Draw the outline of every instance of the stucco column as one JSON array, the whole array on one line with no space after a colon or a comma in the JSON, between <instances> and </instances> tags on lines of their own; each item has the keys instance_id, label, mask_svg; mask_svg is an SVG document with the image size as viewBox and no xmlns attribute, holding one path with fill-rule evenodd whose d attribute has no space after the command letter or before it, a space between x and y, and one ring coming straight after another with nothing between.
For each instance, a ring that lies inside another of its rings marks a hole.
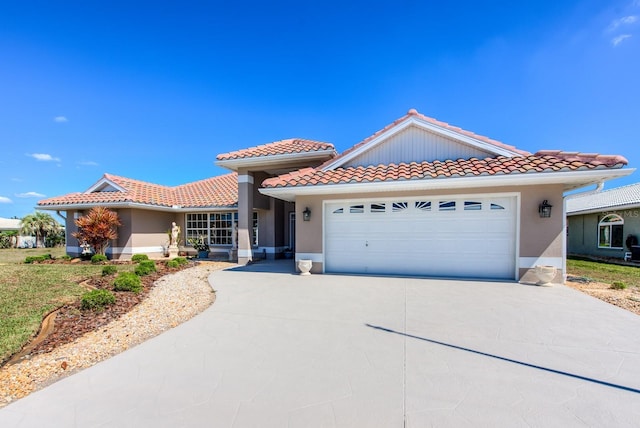
<instances>
[{"instance_id":1,"label":"stucco column","mask_svg":"<svg viewBox=\"0 0 640 428\"><path fill-rule=\"evenodd\" d=\"M254 181L253 174L249 172L244 172L238 171L238 264L245 265L252 260L252 233L253 211L253 191Z\"/></svg>"}]
</instances>

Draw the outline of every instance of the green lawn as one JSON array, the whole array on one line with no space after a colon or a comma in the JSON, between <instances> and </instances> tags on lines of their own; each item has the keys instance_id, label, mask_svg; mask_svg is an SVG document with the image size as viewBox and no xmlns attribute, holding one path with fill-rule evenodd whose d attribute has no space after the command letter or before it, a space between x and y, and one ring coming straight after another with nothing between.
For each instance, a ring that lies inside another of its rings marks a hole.
<instances>
[{"instance_id":1,"label":"green lawn","mask_svg":"<svg viewBox=\"0 0 640 428\"><path fill-rule=\"evenodd\" d=\"M0 266L5 263L20 263L24 262L25 258L29 256L36 256L40 255L51 254L53 258L58 258L64 256L66 253L66 247L56 247L54 248L37 248L23 249L19 248L15 249L0 249Z\"/></svg>"},{"instance_id":2,"label":"green lawn","mask_svg":"<svg viewBox=\"0 0 640 428\"><path fill-rule=\"evenodd\" d=\"M0 363L22 348L39 329L40 324L45 314L81 296L84 291L77 283L82 279L101 274L103 265L79 264L24 264L24 259L28 256L35 256L51 253L54 258L63 256L65 252L64 248L41 249L0 249Z\"/></svg>"},{"instance_id":3,"label":"green lawn","mask_svg":"<svg viewBox=\"0 0 640 428\"><path fill-rule=\"evenodd\" d=\"M591 261L567 259L567 274L582 277L587 277L597 281L609 284L618 281L623 282L629 286L640 286L640 268L633 266L625 266Z\"/></svg>"}]
</instances>

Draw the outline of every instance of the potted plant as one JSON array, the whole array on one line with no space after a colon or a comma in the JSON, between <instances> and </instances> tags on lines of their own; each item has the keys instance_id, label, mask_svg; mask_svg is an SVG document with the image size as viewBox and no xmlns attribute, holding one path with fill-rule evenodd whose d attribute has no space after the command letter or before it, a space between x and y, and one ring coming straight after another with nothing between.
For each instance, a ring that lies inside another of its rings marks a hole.
<instances>
[{"instance_id":1,"label":"potted plant","mask_svg":"<svg viewBox=\"0 0 640 428\"><path fill-rule=\"evenodd\" d=\"M195 238L189 238L188 241L191 246L198 252L198 258L208 258L209 253L210 249L209 245L204 236L199 236Z\"/></svg>"}]
</instances>

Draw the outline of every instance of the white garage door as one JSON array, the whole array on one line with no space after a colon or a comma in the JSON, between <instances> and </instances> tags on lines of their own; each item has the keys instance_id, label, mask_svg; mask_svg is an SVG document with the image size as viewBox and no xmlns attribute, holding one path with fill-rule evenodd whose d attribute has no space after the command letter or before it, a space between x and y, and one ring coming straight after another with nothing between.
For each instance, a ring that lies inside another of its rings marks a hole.
<instances>
[{"instance_id":1,"label":"white garage door","mask_svg":"<svg viewBox=\"0 0 640 428\"><path fill-rule=\"evenodd\" d=\"M337 273L391 274L455 277L513 279L515 274L516 218L516 197L499 196L467 197L403 198L329 203L325 204L325 271Z\"/></svg>"}]
</instances>

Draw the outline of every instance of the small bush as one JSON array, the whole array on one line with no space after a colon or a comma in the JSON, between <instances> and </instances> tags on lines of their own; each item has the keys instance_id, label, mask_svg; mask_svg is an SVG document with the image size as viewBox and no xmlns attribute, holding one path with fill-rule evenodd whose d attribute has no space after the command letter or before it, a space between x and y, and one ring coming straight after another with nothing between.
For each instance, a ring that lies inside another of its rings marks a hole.
<instances>
[{"instance_id":1,"label":"small bush","mask_svg":"<svg viewBox=\"0 0 640 428\"><path fill-rule=\"evenodd\" d=\"M615 281L617 282L613 282L610 288L612 289L621 290L625 289L627 288L627 284L623 282L619 281Z\"/></svg>"},{"instance_id":2,"label":"small bush","mask_svg":"<svg viewBox=\"0 0 640 428\"><path fill-rule=\"evenodd\" d=\"M135 269L135 274L140 276L144 276L156 271L156 266L154 261L150 260L142 260Z\"/></svg>"},{"instance_id":3,"label":"small bush","mask_svg":"<svg viewBox=\"0 0 640 428\"><path fill-rule=\"evenodd\" d=\"M180 265L184 265L188 263L188 260L184 257L177 257L172 260L173 261L177 262Z\"/></svg>"},{"instance_id":4,"label":"small bush","mask_svg":"<svg viewBox=\"0 0 640 428\"><path fill-rule=\"evenodd\" d=\"M117 270L116 266L112 265L106 265L108 266L104 266L102 270L102 276L106 276L114 274L118 271Z\"/></svg>"},{"instance_id":5,"label":"small bush","mask_svg":"<svg viewBox=\"0 0 640 428\"><path fill-rule=\"evenodd\" d=\"M91 258L91 263L94 264L100 264L105 262L108 260L106 256L101 254L94 254Z\"/></svg>"},{"instance_id":6,"label":"small bush","mask_svg":"<svg viewBox=\"0 0 640 428\"><path fill-rule=\"evenodd\" d=\"M136 254L132 256L131 260L135 263L140 263L140 262L145 260L149 260L149 257L145 254Z\"/></svg>"},{"instance_id":7,"label":"small bush","mask_svg":"<svg viewBox=\"0 0 640 428\"><path fill-rule=\"evenodd\" d=\"M175 260L169 260L167 263L167 267L170 268L179 268L180 266L180 264Z\"/></svg>"},{"instance_id":8,"label":"small bush","mask_svg":"<svg viewBox=\"0 0 640 428\"><path fill-rule=\"evenodd\" d=\"M25 259L25 263L29 264L34 263L42 262L46 260L51 260L52 258L51 254L44 254L46 255L32 256L27 256Z\"/></svg>"},{"instance_id":9,"label":"small bush","mask_svg":"<svg viewBox=\"0 0 640 428\"><path fill-rule=\"evenodd\" d=\"M72 256L71 256L67 254L64 255L59 258L62 260L63 260L67 261L72 260Z\"/></svg>"},{"instance_id":10,"label":"small bush","mask_svg":"<svg viewBox=\"0 0 640 428\"><path fill-rule=\"evenodd\" d=\"M139 293L142 289L141 281L139 276L134 273L130 272L121 272L118 276L114 281L114 290L119 291L131 291L137 293Z\"/></svg>"},{"instance_id":11,"label":"small bush","mask_svg":"<svg viewBox=\"0 0 640 428\"><path fill-rule=\"evenodd\" d=\"M97 289L84 293L81 299L81 308L84 310L92 310L99 311L103 310L105 306L109 305L114 304L116 300L114 295L110 291L101 289Z\"/></svg>"}]
</instances>

